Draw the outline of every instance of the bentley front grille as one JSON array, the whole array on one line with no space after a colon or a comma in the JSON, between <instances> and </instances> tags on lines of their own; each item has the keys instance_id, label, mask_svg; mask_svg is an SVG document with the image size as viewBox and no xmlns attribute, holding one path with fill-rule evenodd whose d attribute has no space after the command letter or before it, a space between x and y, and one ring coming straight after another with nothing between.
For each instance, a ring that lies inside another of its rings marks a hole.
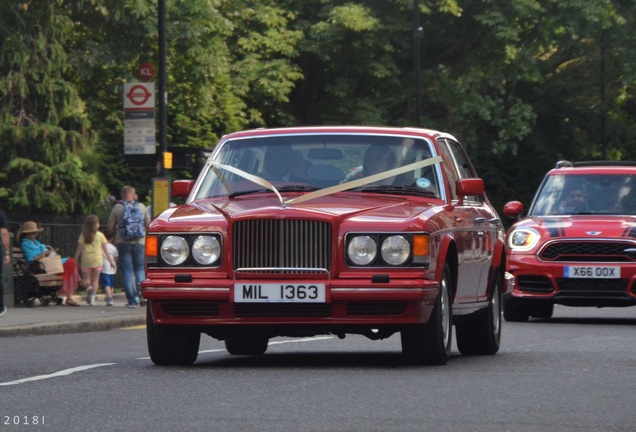
<instances>
[{"instance_id":1,"label":"bentley front grille","mask_svg":"<svg viewBox=\"0 0 636 432\"><path fill-rule=\"evenodd\" d=\"M293 268L330 270L331 256L331 227L328 223L309 220L260 219L258 220L240 221L234 224L233 241L233 254L234 269L274 269L278 268L293 269Z\"/></svg>"}]
</instances>

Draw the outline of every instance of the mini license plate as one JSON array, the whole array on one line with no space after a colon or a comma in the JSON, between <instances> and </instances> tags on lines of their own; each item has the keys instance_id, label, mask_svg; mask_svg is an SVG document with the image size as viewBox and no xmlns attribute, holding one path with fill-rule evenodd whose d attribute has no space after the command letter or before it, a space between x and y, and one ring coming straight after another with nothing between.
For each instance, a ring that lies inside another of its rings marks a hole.
<instances>
[{"instance_id":1,"label":"mini license plate","mask_svg":"<svg viewBox=\"0 0 636 432\"><path fill-rule=\"evenodd\" d=\"M252 303L257 302L262 303L273 302L282 303L286 302L295 303L324 303L326 298L325 293L325 284L321 283L295 284L297 283L236 283L234 286L234 302L247 302Z\"/></svg>"},{"instance_id":2,"label":"mini license plate","mask_svg":"<svg viewBox=\"0 0 636 432\"><path fill-rule=\"evenodd\" d=\"M617 266L564 266L564 278L581 278L604 279L615 279L620 278L621 268Z\"/></svg>"}]
</instances>

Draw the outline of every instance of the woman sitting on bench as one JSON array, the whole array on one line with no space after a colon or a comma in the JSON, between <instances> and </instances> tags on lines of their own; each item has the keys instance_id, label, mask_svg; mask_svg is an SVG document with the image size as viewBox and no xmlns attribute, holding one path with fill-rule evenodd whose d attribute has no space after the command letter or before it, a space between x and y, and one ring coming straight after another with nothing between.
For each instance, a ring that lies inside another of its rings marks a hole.
<instances>
[{"instance_id":1,"label":"woman sitting on bench","mask_svg":"<svg viewBox=\"0 0 636 432\"><path fill-rule=\"evenodd\" d=\"M17 239L24 254L25 260L29 263L37 261L44 257L51 255L54 251L50 249L44 244L37 240L37 236L44 229L39 229L36 222L29 221L24 223L18 232ZM79 274L77 263L74 258L62 258L64 272L63 276L64 280L63 288L60 290L59 294L66 297L65 304L71 306L78 306L80 305L71 298L78 287L86 288L86 284L82 280Z\"/></svg>"}]
</instances>

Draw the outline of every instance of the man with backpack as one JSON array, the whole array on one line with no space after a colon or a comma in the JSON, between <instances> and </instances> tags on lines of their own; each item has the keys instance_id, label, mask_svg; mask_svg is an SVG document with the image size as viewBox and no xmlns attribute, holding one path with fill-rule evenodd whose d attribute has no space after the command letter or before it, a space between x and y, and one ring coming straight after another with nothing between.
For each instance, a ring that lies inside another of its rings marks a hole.
<instances>
[{"instance_id":1,"label":"man with backpack","mask_svg":"<svg viewBox=\"0 0 636 432\"><path fill-rule=\"evenodd\" d=\"M135 189L131 186L127 185L121 189L121 200L113 208L108 220L108 230L116 233L116 242L119 255L119 265L128 303L127 307L145 306L145 301L141 296L140 284L145 277L144 264L146 230L150 222L150 217L145 205L137 202Z\"/></svg>"}]
</instances>

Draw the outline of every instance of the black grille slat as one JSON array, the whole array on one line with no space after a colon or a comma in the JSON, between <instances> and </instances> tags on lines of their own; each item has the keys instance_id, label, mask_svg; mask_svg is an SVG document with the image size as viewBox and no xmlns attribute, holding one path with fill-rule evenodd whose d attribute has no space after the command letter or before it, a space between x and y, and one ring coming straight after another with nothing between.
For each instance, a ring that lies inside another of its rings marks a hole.
<instances>
[{"instance_id":1,"label":"black grille slat","mask_svg":"<svg viewBox=\"0 0 636 432\"><path fill-rule=\"evenodd\" d=\"M264 317L330 317L332 309L330 304L316 303L318 304L274 304L251 303L249 304L234 304L234 312L237 318Z\"/></svg>"},{"instance_id":2,"label":"black grille slat","mask_svg":"<svg viewBox=\"0 0 636 432\"><path fill-rule=\"evenodd\" d=\"M554 242L545 247L539 254L540 259L547 261L595 262L636 262L636 244L629 242L581 241L569 241L567 242Z\"/></svg>"},{"instance_id":3,"label":"black grille slat","mask_svg":"<svg viewBox=\"0 0 636 432\"><path fill-rule=\"evenodd\" d=\"M234 269L267 268L303 268L330 269L331 257L331 227L328 223L316 221L302 220L258 219L259 220L239 221L234 224L233 244L234 262Z\"/></svg>"},{"instance_id":4,"label":"black grille slat","mask_svg":"<svg viewBox=\"0 0 636 432\"><path fill-rule=\"evenodd\" d=\"M616 298L629 297L627 291L628 281L624 279L584 279L562 278L557 278L556 281L559 287L558 295L562 297L581 297Z\"/></svg>"},{"instance_id":5,"label":"black grille slat","mask_svg":"<svg viewBox=\"0 0 636 432\"><path fill-rule=\"evenodd\" d=\"M392 316L404 314L406 310L406 304L402 302L351 302L347 304L346 310L348 315L359 316Z\"/></svg>"},{"instance_id":6,"label":"black grille slat","mask_svg":"<svg viewBox=\"0 0 636 432\"><path fill-rule=\"evenodd\" d=\"M189 301L187 302L165 302L161 303L161 308L166 315L175 316L219 316L219 307L217 303L211 302Z\"/></svg>"},{"instance_id":7,"label":"black grille slat","mask_svg":"<svg viewBox=\"0 0 636 432\"><path fill-rule=\"evenodd\" d=\"M553 288L549 278L543 276L525 275L521 275L517 277L517 284L519 289L525 292L545 293L549 293L553 291Z\"/></svg>"}]
</instances>

